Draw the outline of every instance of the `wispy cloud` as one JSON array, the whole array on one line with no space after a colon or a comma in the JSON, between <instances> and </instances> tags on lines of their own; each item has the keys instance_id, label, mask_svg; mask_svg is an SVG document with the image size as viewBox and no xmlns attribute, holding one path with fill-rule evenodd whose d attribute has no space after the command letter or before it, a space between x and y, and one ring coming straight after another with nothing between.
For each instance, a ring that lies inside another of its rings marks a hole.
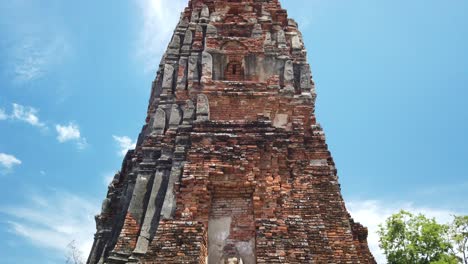
<instances>
[{"instance_id":1,"label":"wispy cloud","mask_svg":"<svg viewBox=\"0 0 468 264\"><path fill-rule=\"evenodd\" d=\"M40 38L34 37L26 37L18 41L21 43L13 50L13 71L16 81L24 82L28 82L36 80L42 77L53 69L53 67L60 64L70 51L70 46L66 39L60 36L57 36L51 39L42 35Z\"/></svg>"},{"instance_id":2,"label":"wispy cloud","mask_svg":"<svg viewBox=\"0 0 468 264\"><path fill-rule=\"evenodd\" d=\"M46 195L39 195L36 193L30 193L24 197L32 197L23 204L0 208L0 213L6 214L8 221L8 225L4 226L9 231L25 239L30 242L38 248L53 250L57 256L64 256L67 252L67 245L74 240L79 250L86 254L91 250L93 235L95 231L94 216L99 210L98 203L74 194L68 192L56 190L49 190Z\"/></svg>"},{"instance_id":3,"label":"wispy cloud","mask_svg":"<svg viewBox=\"0 0 468 264\"><path fill-rule=\"evenodd\" d=\"M137 2L143 18L143 24L139 43L137 55L144 61L146 71L150 71L155 69L159 63L161 57L166 48L169 41L178 22L180 13L187 4L187 0L173 0L169 1L163 0L138 0Z\"/></svg>"},{"instance_id":4,"label":"wispy cloud","mask_svg":"<svg viewBox=\"0 0 468 264\"><path fill-rule=\"evenodd\" d=\"M0 5L0 18L2 26L2 40L4 40L2 47L6 58L0 62L2 72L6 73L10 77L12 81L21 84L36 81L49 74L55 71L58 66L62 65L72 52L72 46L68 36L68 31L61 19L60 13L56 13L57 9L55 4L43 2L39 3L35 3L30 1L18 1L2 1Z\"/></svg>"},{"instance_id":5,"label":"wispy cloud","mask_svg":"<svg viewBox=\"0 0 468 264\"><path fill-rule=\"evenodd\" d=\"M87 146L87 142L86 138L82 137L78 125L72 122L71 122L67 125L62 125L58 124L55 126L57 134L57 139L60 143L64 143L69 141L73 141L76 142L78 148L81 149L85 148Z\"/></svg>"},{"instance_id":6,"label":"wispy cloud","mask_svg":"<svg viewBox=\"0 0 468 264\"><path fill-rule=\"evenodd\" d=\"M116 141L119 146L119 149L118 154L121 156L125 156L128 150L133 149L136 147L136 142L135 142L130 138L126 136L117 136L113 135L113 139Z\"/></svg>"},{"instance_id":7,"label":"wispy cloud","mask_svg":"<svg viewBox=\"0 0 468 264\"><path fill-rule=\"evenodd\" d=\"M388 217L402 209L415 213L421 213L429 217L434 217L439 223L447 223L452 219L452 215L460 214L464 212L455 212L450 210L420 206L417 206L412 203L406 202L402 202L398 203L394 202L390 203L386 203L382 201L368 200L364 200L362 201L352 201L347 203L348 208L353 218L368 228L369 232L368 242L371 251L375 256L377 263L387 263L383 252L379 247L379 238L377 233L379 224L383 224Z\"/></svg>"},{"instance_id":8,"label":"wispy cloud","mask_svg":"<svg viewBox=\"0 0 468 264\"><path fill-rule=\"evenodd\" d=\"M12 155L4 153L0 153L0 167L2 167L2 170L1 168L0 173L4 174L5 173L10 172L13 167L16 166L21 165L22 163L19 159Z\"/></svg>"},{"instance_id":9,"label":"wispy cloud","mask_svg":"<svg viewBox=\"0 0 468 264\"><path fill-rule=\"evenodd\" d=\"M25 122L33 126L42 128L46 128L46 125L40 121L38 114L38 110L34 108L29 106L25 106L15 103L13 103L13 111L11 115L9 117L10 119Z\"/></svg>"},{"instance_id":10,"label":"wispy cloud","mask_svg":"<svg viewBox=\"0 0 468 264\"><path fill-rule=\"evenodd\" d=\"M5 110L0 108L0 120L5 120L9 117L8 116L5 111Z\"/></svg>"},{"instance_id":11,"label":"wispy cloud","mask_svg":"<svg viewBox=\"0 0 468 264\"><path fill-rule=\"evenodd\" d=\"M33 107L21 105L22 104L13 103L11 112L7 113L4 108L0 108L0 120L12 120L17 121L24 122L35 127L43 128L44 129L48 129L45 123L41 122L38 114L39 110Z\"/></svg>"},{"instance_id":12,"label":"wispy cloud","mask_svg":"<svg viewBox=\"0 0 468 264\"><path fill-rule=\"evenodd\" d=\"M14 67L14 71L16 79L22 81L28 81L36 79L44 73L47 62L47 58L43 52L37 48L34 44L30 43L24 43L23 47L18 48L15 55L16 58Z\"/></svg>"}]
</instances>

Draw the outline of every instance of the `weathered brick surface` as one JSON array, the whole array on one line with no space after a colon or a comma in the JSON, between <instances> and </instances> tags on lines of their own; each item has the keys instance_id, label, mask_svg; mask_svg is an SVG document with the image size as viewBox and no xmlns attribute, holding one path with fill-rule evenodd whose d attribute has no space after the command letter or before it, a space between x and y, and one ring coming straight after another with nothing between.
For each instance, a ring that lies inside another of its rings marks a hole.
<instances>
[{"instance_id":1,"label":"weathered brick surface","mask_svg":"<svg viewBox=\"0 0 468 264\"><path fill-rule=\"evenodd\" d=\"M118 242L115 247L116 250L122 250L131 249L135 248L137 241L137 236L139 232L141 227L138 223L132 216L129 212L126 216L125 219L125 223L120 232L120 234Z\"/></svg>"},{"instance_id":2,"label":"weathered brick surface","mask_svg":"<svg viewBox=\"0 0 468 264\"><path fill-rule=\"evenodd\" d=\"M125 158L121 170L111 184L100 215L96 217L98 229L88 263L245 263L375 263L367 244L367 229L352 220L346 209L341 193L334 162L326 144L323 130L317 122L314 111L315 90L301 35L294 20L289 19L277 0L191 0L182 14L152 86L147 118L134 151L130 151Z\"/></svg>"},{"instance_id":3,"label":"weathered brick surface","mask_svg":"<svg viewBox=\"0 0 468 264\"><path fill-rule=\"evenodd\" d=\"M177 264L181 263L188 264L206 264L206 259L207 251L206 247L207 243L207 236L204 225L198 222L184 221L171 221L163 220L158 229L158 233L155 237L152 244L152 250L147 254L145 264L158 264L162 263L173 264Z\"/></svg>"}]
</instances>

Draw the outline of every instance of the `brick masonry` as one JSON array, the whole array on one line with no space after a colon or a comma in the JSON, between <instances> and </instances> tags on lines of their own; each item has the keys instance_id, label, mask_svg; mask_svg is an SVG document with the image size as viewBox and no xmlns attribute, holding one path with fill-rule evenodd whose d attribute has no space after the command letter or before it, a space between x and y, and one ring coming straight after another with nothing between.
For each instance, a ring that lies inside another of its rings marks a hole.
<instances>
[{"instance_id":1,"label":"brick masonry","mask_svg":"<svg viewBox=\"0 0 468 264\"><path fill-rule=\"evenodd\" d=\"M115 175L103 204L101 214L96 216L97 230L93 247L87 263L192 263L196 264L243 263L376 263L367 246L367 229L353 220L347 211L341 193L335 165L325 141L323 130L316 120L314 109L316 93L301 34L296 22L288 17L278 0L191 0L182 15L153 82L146 121L139 136L136 149L129 151L124 159L121 171Z\"/></svg>"}]
</instances>

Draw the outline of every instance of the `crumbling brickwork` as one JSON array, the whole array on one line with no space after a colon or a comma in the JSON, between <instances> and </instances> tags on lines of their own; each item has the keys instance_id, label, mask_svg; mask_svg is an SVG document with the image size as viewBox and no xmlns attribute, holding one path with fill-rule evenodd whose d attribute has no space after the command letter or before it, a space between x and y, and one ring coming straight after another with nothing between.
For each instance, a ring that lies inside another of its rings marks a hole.
<instances>
[{"instance_id":1,"label":"crumbling brickwork","mask_svg":"<svg viewBox=\"0 0 468 264\"><path fill-rule=\"evenodd\" d=\"M146 121L139 136L136 148L127 153L120 172L115 175L103 204L102 213L96 217L97 231L94 244L87 263L188 263L199 264L240 263L376 263L367 246L367 229L352 220L345 207L334 163L327 146L322 128L316 121L314 109L316 93L301 34L296 23L288 17L278 0L191 0L182 14L166 53L163 57L152 87Z\"/></svg>"}]
</instances>

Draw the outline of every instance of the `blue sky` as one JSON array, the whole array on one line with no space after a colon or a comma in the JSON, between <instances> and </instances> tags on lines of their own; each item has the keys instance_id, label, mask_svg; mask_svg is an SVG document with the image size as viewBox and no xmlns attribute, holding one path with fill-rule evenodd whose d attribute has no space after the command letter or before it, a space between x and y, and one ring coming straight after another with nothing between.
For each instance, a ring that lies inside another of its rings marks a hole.
<instances>
[{"instance_id":1,"label":"blue sky","mask_svg":"<svg viewBox=\"0 0 468 264\"><path fill-rule=\"evenodd\" d=\"M172 33L185 0L80 1L76 2L53 0L13 0L0 2L0 180L3 186L0 204L0 253L3 263L63 263L67 244L74 239L79 249L87 255L94 231L93 215L98 212L109 178L120 166L123 152L132 146L144 121L149 94L156 67ZM468 140L468 111L466 107L468 80L468 3L462 0L440 1L430 0L396 1L353 0L326 0L284 1L283 5L298 22L303 33L317 88L317 116L327 135L327 141L337 164L344 197L354 218L369 227L371 248L382 264L381 254L377 249L375 228L385 217L401 208L422 212L446 222L452 214L468 214Z\"/></svg>"}]
</instances>

